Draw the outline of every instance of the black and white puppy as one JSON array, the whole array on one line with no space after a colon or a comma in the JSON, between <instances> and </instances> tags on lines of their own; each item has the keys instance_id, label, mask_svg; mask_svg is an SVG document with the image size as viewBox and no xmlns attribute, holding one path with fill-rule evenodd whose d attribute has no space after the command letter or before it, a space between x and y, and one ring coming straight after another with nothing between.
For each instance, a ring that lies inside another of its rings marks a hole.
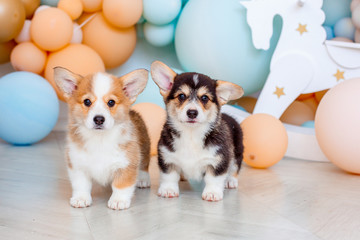
<instances>
[{"instance_id":1,"label":"black and white puppy","mask_svg":"<svg viewBox=\"0 0 360 240\"><path fill-rule=\"evenodd\" d=\"M206 184L202 194L203 199L209 201L218 201L222 199L224 188L237 188L238 184L237 176L240 169L243 157L243 142L242 131L239 124L231 117L220 112L220 107L230 100L239 99L244 93L242 87L229 82L214 80L204 74L192 73L177 74L162 62L156 61L151 64L151 72L152 78L158 86L166 104L167 120L162 131L158 146L158 162L160 169L160 186L158 192L158 196L170 198L179 196L179 189L178 182L182 173L187 179L201 180L203 177Z\"/></svg>"}]
</instances>

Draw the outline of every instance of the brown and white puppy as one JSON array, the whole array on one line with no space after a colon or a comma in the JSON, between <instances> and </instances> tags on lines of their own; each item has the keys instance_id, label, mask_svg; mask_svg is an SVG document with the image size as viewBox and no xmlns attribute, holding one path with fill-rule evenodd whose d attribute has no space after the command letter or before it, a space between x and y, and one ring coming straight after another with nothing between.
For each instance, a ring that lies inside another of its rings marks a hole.
<instances>
[{"instance_id":1,"label":"brown and white puppy","mask_svg":"<svg viewBox=\"0 0 360 240\"><path fill-rule=\"evenodd\" d=\"M243 157L243 147L242 132L239 124L231 117L225 114L221 114L220 107L228 101L240 98L243 94L243 89L239 86L230 82L216 81L202 74L194 73L185 73L178 75L162 62L156 61L151 64L151 72L152 78L158 86L166 104L167 120L162 131L158 146L158 162L160 169L160 184L158 195L164 197L175 197L179 196L178 182L181 174L184 174L185 178L199 180L203 178L206 184L202 194L202 199L210 201L218 201L222 199L224 187L237 189L238 183L237 175L240 169Z\"/></svg>"},{"instance_id":2,"label":"brown and white puppy","mask_svg":"<svg viewBox=\"0 0 360 240\"><path fill-rule=\"evenodd\" d=\"M103 185L111 184L113 192L108 202L108 207L112 209L124 209L129 208L136 184L139 187L150 187L150 181L148 170L150 155L150 142L146 127L140 115L134 111L130 110L131 105L146 86L148 77L148 71L144 69L136 70L119 78L105 73L97 73L83 77L61 67L55 67L54 72L54 78L58 87L63 93L69 107L69 117L66 154L68 172L72 187L72 196L70 200L70 205L79 208L90 206L92 202L91 191L93 179Z\"/></svg>"}]
</instances>

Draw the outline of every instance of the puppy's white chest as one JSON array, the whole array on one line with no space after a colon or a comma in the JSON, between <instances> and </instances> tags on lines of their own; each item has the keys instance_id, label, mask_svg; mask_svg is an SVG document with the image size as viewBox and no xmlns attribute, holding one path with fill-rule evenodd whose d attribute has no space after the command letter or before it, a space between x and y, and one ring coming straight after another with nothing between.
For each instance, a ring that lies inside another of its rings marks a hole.
<instances>
[{"instance_id":1,"label":"puppy's white chest","mask_svg":"<svg viewBox=\"0 0 360 240\"><path fill-rule=\"evenodd\" d=\"M69 153L72 164L74 168L80 169L87 173L88 175L99 183L105 185L112 181L113 175L116 170L120 168L125 168L129 165L129 160L127 159L126 154L120 147L118 144L111 143L106 141L96 141L96 139L92 139L87 142L87 145L83 148L79 148L74 144L70 142L69 145Z\"/></svg>"},{"instance_id":2,"label":"puppy's white chest","mask_svg":"<svg viewBox=\"0 0 360 240\"><path fill-rule=\"evenodd\" d=\"M217 149L216 147L204 148L204 146L202 138L198 136L185 136L187 135L181 137L174 140L174 145L175 152L170 152L168 151L166 155L170 155L165 157L167 162L172 163L180 167L186 178L194 179L198 180L202 178L206 170L207 166L215 164L215 157Z\"/></svg>"}]
</instances>

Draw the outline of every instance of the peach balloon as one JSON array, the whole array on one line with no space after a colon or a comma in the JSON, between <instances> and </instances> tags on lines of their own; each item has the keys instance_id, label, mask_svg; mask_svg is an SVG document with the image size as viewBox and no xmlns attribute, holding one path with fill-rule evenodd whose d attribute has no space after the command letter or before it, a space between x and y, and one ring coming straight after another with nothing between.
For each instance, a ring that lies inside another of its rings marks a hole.
<instances>
[{"instance_id":1,"label":"peach balloon","mask_svg":"<svg viewBox=\"0 0 360 240\"><path fill-rule=\"evenodd\" d=\"M33 18L30 29L31 38L38 46L44 50L51 51L55 51L60 49L64 47L70 43L72 36L73 28L73 24L71 18L62 10L54 7L50 7L36 13Z\"/></svg>"},{"instance_id":2,"label":"peach balloon","mask_svg":"<svg viewBox=\"0 0 360 240\"><path fill-rule=\"evenodd\" d=\"M7 42L14 38L14 37L18 35L22 28L25 20L25 9L23 3L19 0L0 0L0 43Z\"/></svg>"},{"instance_id":3,"label":"peach balloon","mask_svg":"<svg viewBox=\"0 0 360 240\"><path fill-rule=\"evenodd\" d=\"M257 100L256 98L248 96L246 96L234 101L233 101L229 104L234 104L243 107L248 113L252 113L255 107Z\"/></svg>"},{"instance_id":4,"label":"peach balloon","mask_svg":"<svg viewBox=\"0 0 360 240\"><path fill-rule=\"evenodd\" d=\"M47 5L42 5L40 6L35 10L34 15L35 15L41 11L46 9L51 7Z\"/></svg>"},{"instance_id":5,"label":"peach balloon","mask_svg":"<svg viewBox=\"0 0 360 240\"><path fill-rule=\"evenodd\" d=\"M302 94L298 96L296 100L300 101L310 98L314 96L314 93L310 93L306 94Z\"/></svg>"},{"instance_id":6,"label":"peach balloon","mask_svg":"<svg viewBox=\"0 0 360 240\"><path fill-rule=\"evenodd\" d=\"M319 92L315 92L315 98L319 104L321 100L328 90L327 88L326 90L320 91Z\"/></svg>"},{"instance_id":7,"label":"peach balloon","mask_svg":"<svg viewBox=\"0 0 360 240\"><path fill-rule=\"evenodd\" d=\"M44 75L47 80L49 81L56 91L60 100L65 101L62 95L57 88L54 81L53 76L53 68L57 66L61 66L66 68L74 72L85 76L91 73L96 72L104 72L105 70L104 64L101 58L94 50L87 46L82 44L71 44L63 49L59 51L52 53L49 55Z\"/></svg>"},{"instance_id":8,"label":"peach balloon","mask_svg":"<svg viewBox=\"0 0 360 240\"><path fill-rule=\"evenodd\" d=\"M83 26L83 43L89 46L99 53L103 60L106 68L113 68L117 67L126 61L130 57L134 50L136 45L136 31L134 26L129 28L123 29L116 28L109 24L105 19L102 13L98 13L95 17Z\"/></svg>"},{"instance_id":9,"label":"peach balloon","mask_svg":"<svg viewBox=\"0 0 360 240\"><path fill-rule=\"evenodd\" d=\"M302 102L304 103L311 108L314 113L316 113L317 107L318 107L318 103L315 98L314 96L312 97L311 97L301 101Z\"/></svg>"},{"instance_id":10,"label":"peach balloon","mask_svg":"<svg viewBox=\"0 0 360 240\"><path fill-rule=\"evenodd\" d=\"M140 18L142 14L143 9L142 0L103 0L103 12L105 17L108 22L114 26L121 28L125 28L130 27L136 24Z\"/></svg>"},{"instance_id":11,"label":"peach balloon","mask_svg":"<svg viewBox=\"0 0 360 240\"><path fill-rule=\"evenodd\" d=\"M288 139L287 132L283 124L276 118L268 114L259 113L259 114L250 115L241 123L244 139L244 162L255 168L267 168L279 162L284 156L286 152L288 144Z\"/></svg>"},{"instance_id":12,"label":"peach balloon","mask_svg":"<svg viewBox=\"0 0 360 240\"><path fill-rule=\"evenodd\" d=\"M337 85L328 91L320 103L317 112L315 120L315 131L317 140L322 151L330 161L340 168L348 172L360 174L360 119L360 78L345 81Z\"/></svg>"},{"instance_id":13,"label":"peach balloon","mask_svg":"<svg viewBox=\"0 0 360 240\"><path fill-rule=\"evenodd\" d=\"M157 105L152 103L147 103L143 102L145 103L139 103L132 106L132 109L138 112L142 117L147 127L148 132L151 142L151 154L152 156L157 155L157 147L161 132L166 120L166 112L164 109Z\"/></svg>"},{"instance_id":14,"label":"peach balloon","mask_svg":"<svg viewBox=\"0 0 360 240\"><path fill-rule=\"evenodd\" d=\"M82 13L83 11L83 6L81 0L60 0L58 3L57 7L65 12L70 16L72 20L78 19Z\"/></svg>"},{"instance_id":15,"label":"peach balloon","mask_svg":"<svg viewBox=\"0 0 360 240\"><path fill-rule=\"evenodd\" d=\"M27 71L32 72L38 74L42 73L43 69L44 69L47 57L47 53L44 51L38 48L34 43L30 42L24 42L19 44L13 49L13 50L11 54L11 63L15 70L20 71Z\"/></svg>"},{"instance_id":16,"label":"peach balloon","mask_svg":"<svg viewBox=\"0 0 360 240\"><path fill-rule=\"evenodd\" d=\"M81 0L83 5L83 10L86 12L93 12L100 11L102 8L102 0ZM132 1L134 0L129 0Z\"/></svg>"},{"instance_id":17,"label":"peach balloon","mask_svg":"<svg viewBox=\"0 0 360 240\"><path fill-rule=\"evenodd\" d=\"M26 15L26 19L27 18L33 17L32 16L37 8L40 6L40 0L21 0L25 8Z\"/></svg>"},{"instance_id":18,"label":"peach balloon","mask_svg":"<svg viewBox=\"0 0 360 240\"><path fill-rule=\"evenodd\" d=\"M302 102L298 101L294 101L285 111L283 114L280 118L281 121L285 123L301 126L304 122L309 121L313 121L315 117L315 112L306 104Z\"/></svg>"},{"instance_id":19,"label":"peach balloon","mask_svg":"<svg viewBox=\"0 0 360 240\"><path fill-rule=\"evenodd\" d=\"M13 49L16 45L17 44L13 41L15 40L10 40L10 41L2 43L0 43L0 64L6 63L10 61L10 55Z\"/></svg>"},{"instance_id":20,"label":"peach balloon","mask_svg":"<svg viewBox=\"0 0 360 240\"><path fill-rule=\"evenodd\" d=\"M20 32L14 39L17 43L26 42L31 41L30 32L31 20L25 20L22 30Z\"/></svg>"}]
</instances>

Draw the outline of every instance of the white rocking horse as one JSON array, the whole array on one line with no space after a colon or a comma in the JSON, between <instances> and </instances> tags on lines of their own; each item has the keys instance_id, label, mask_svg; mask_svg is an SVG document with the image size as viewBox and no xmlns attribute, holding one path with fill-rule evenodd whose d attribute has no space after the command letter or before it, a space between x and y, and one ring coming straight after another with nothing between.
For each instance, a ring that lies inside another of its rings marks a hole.
<instances>
[{"instance_id":1,"label":"white rocking horse","mask_svg":"<svg viewBox=\"0 0 360 240\"><path fill-rule=\"evenodd\" d=\"M324 0L253 0L240 2L247 10L247 21L251 29L254 48L266 50L270 48L270 40L273 33L273 18L277 15L281 15L283 22L282 32L271 61L269 75L257 102L253 113L267 113L279 118L289 105L301 94L319 91L330 88L344 80L360 76L360 44L344 42L326 41L326 33L322 25L325 19L325 15L321 8ZM313 129L302 130L298 127L286 125L288 129L289 145L287 156L316 160L326 160L317 144ZM299 149L299 143L304 148L303 144L307 145L306 149ZM240 122L245 115L241 113Z\"/></svg>"}]
</instances>

